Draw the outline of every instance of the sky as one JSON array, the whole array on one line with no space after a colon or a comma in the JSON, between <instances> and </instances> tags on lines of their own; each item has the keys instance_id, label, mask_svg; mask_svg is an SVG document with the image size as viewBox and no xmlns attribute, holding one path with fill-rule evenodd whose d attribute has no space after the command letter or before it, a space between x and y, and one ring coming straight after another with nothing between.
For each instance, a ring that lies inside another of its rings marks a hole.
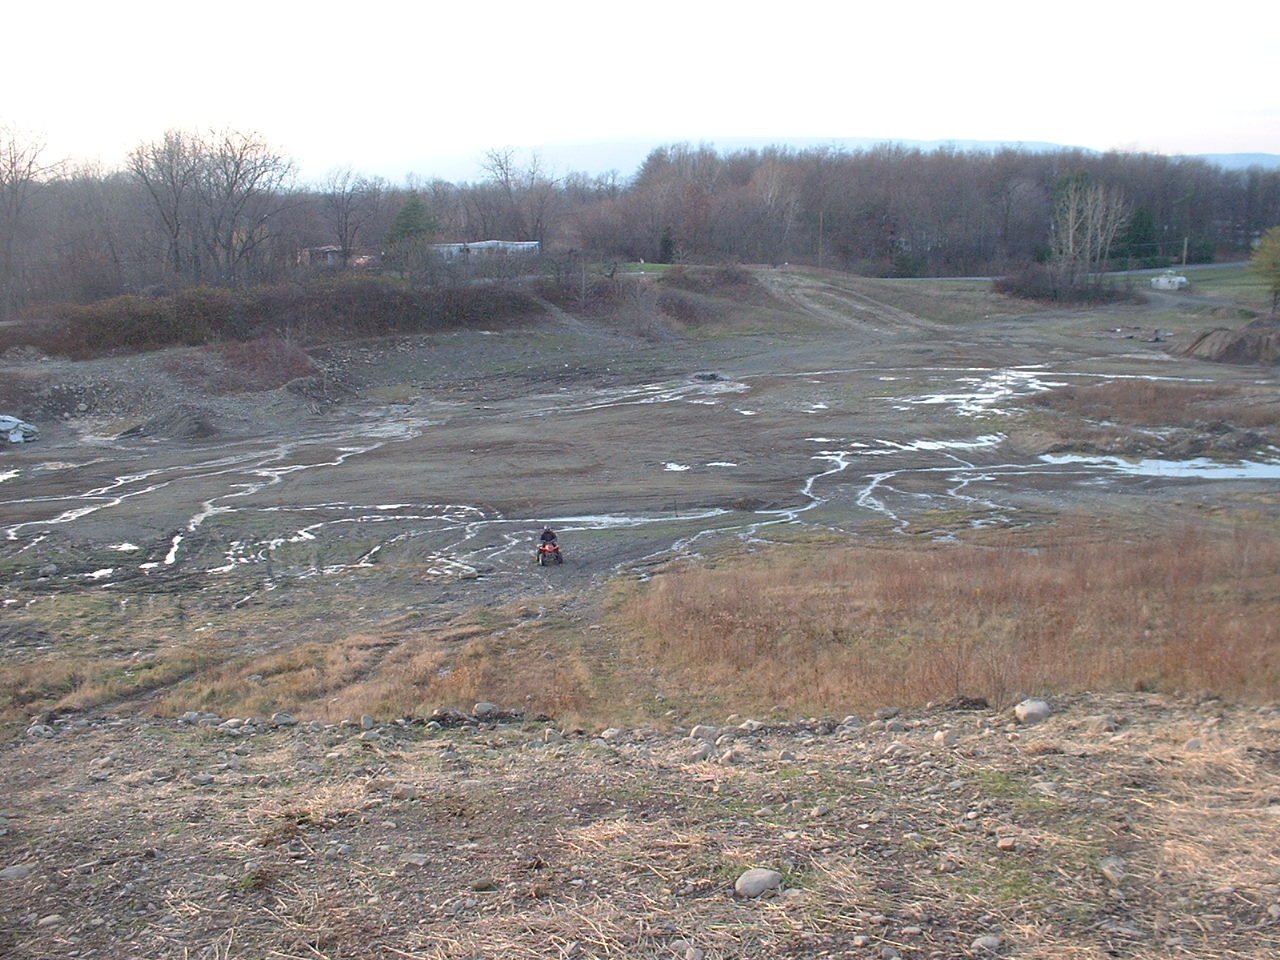
<instances>
[{"instance_id":1,"label":"sky","mask_svg":"<svg viewBox=\"0 0 1280 960\"><path fill-rule=\"evenodd\" d=\"M706 0L638 5L574 2L336 3L269 0L235 5L144 0L49 0L5 9L0 74L0 125L45 146L43 157L120 168L131 149L172 129L254 131L295 162L303 182L317 182L338 167L399 182L406 176L476 179L486 150L572 154L565 145L709 143L741 138L1001 141L1168 153L1280 153L1280 5L1268 0L1146 4L1092 0L1047 4L993 0L753 3Z\"/></svg>"}]
</instances>

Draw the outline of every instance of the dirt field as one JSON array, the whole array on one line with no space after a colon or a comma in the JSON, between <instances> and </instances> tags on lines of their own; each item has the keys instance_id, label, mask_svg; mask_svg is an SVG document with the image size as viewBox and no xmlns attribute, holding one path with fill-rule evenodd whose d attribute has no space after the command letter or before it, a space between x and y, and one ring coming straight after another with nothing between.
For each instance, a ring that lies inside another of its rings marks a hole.
<instances>
[{"instance_id":1,"label":"dirt field","mask_svg":"<svg viewBox=\"0 0 1280 960\"><path fill-rule=\"evenodd\" d=\"M520 636L567 635L600 664L618 659L601 627L612 583L653 577L675 561L782 543L980 542L1083 517L1119 532L1170 529L1185 521L1280 526L1280 394L1274 369L1180 359L1172 343L1236 315L1237 304L1189 294L1091 311L1051 311L993 296L981 282L874 280L760 269L752 291L686 293L673 320L640 291L628 313L599 318L551 307L517 327L343 345L314 352L318 376L265 393L208 392L199 350L72 364L27 356L0 358L7 409L41 427L39 442L0 450L0 663L9 671L0 830L0 880L0 955L19 957L503 957L970 956L991 949L1016 956L1271 956L1276 948L1276 850L1239 850L1248 829L1195 854L1204 869L1188 877L1170 845L1193 844L1185 818L1153 830L1153 803L1181 819L1197 798L1265 818L1276 811L1275 715L1236 714L1200 789L1167 777L1163 750L1219 723L1192 701L1080 703L1038 753L991 711L963 727L965 750L929 738L952 722L937 711L902 730L914 764L897 779L883 724L848 753L793 716L766 717L780 732L747 748L747 773L719 749L691 765L680 733L705 717L636 663L586 704L560 694L553 656L520 649ZM462 639L511 643L510 673L527 687L519 723L448 732L392 722L473 703L435 699L469 668ZM1061 753L1090 716L1111 711L1143 716L1135 752L1097 735L1085 753L1124 759L1064 773ZM422 698L374 710L378 669L407 655L412 640ZM731 897L738 867L777 865L791 894L744 905ZM343 679L341 688L271 686L300 649ZM568 562L545 570L532 564L533 544L544 522L558 530ZM211 721L288 710L303 724L229 733ZM1007 834L1013 858L1051 847L1071 857L983 867ZM1098 880L1101 858L1135 851L1128 881ZM1071 812L1051 828L1038 819L1042 799ZM1154 892L1167 881L1187 900L1171 912ZM1071 778L1066 800L1034 783ZM378 736L359 739L365 709Z\"/></svg>"}]
</instances>

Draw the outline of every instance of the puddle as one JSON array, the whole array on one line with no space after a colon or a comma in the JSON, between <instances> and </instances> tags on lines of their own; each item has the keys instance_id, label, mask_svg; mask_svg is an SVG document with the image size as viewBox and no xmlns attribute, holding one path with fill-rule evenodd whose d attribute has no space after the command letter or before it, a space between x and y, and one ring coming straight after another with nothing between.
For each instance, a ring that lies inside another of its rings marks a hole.
<instances>
[{"instance_id":1,"label":"puddle","mask_svg":"<svg viewBox=\"0 0 1280 960\"><path fill-rule=\"evenodd\" d=\"M966 390L899 398L887 398L906 405L895 407L903 410L916 406L943 405L951 407L954 413L961 416L973 416L981 414L1010 415L1010 411L1000 409L998 404L1010 399L1048 391L1065 383L1041 379L1045 371L1013 368L995 371L984 377L960 377L954 382L970 387Z\"/></svg>"},{"instance_id":2,"label":"puddle","mask_svg":"<svg viewBox=\"0 0 1280 960\"><path fill-rule=\"evenodd\" d=\"M15 478L20 475L18 470L11 470L0 472L0 482Z\"/></svg>"},{"instance_id":3,"label":"puddle","mask_svg":"<svg viewBox=\"0 0 1280 960\"><path fill-rule=\"evenodd\" d=\"M1054 466L1079 466L1088 468L1092 472L1100 469L1129 476L1181 479L1236 480L1280 479L1280 462L1243 461L1234 463L1224 463L1201 458L1177 461L1156 459L1127 460L1117 457L1092 457L1080 455L1044 455L1039 460Z\"/></svg>"},{"instance_id":4,"label":"puddle","mask_svg":"<svg viewBox=\"0 0 1280 960\"><path fill-rule=\"evenodd\" d=\"M672 462L664 463L664 470L668 472L684 472L690 469L688 465Z\"/></svg>"},{"instance_id":5,"label":"puddle","mask_svg":"<svg viewBox=\"0 0 1280 960\"><path fill-rule=\"evenodd\" d=\"M734 462L724 461L713 461L706 464L707 467L723 468L733 468L738 466L738 464Z\"/></svg>"}]
</instances>

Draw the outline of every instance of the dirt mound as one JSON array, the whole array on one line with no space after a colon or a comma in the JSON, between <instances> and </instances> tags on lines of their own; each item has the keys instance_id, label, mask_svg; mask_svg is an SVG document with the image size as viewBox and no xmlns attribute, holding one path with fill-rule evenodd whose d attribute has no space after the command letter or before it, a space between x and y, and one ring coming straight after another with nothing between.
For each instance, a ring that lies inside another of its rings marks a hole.
<instances>
[{"instance_id":1,"label":"dirt mound","mask_svg":"<svg viewBox=\"0 0 1280 960\"><path fill-rule=\"evenodd\" d=\"M1187 343L1180 345L1177 351L1180 355L1217 362L1239 364L1259 364L1275 365L1280 358L1280 320L1273 318L1259 318L1238 329L1217 328L1197 334Z\"/></svg>"},{"instance_id":2,"label":"dirt mound","mask_svg":"<svg viewBox=\"0 0 1280 960\"><path fill-rule=\"evenodd\" d=\"M143 436L152 438L180 440L207 439L218 435L221 431L213 421L209 412L191 405L181 404L175 408L131 428L119 436L123 437Z\"/></svg>"}]
</instances>

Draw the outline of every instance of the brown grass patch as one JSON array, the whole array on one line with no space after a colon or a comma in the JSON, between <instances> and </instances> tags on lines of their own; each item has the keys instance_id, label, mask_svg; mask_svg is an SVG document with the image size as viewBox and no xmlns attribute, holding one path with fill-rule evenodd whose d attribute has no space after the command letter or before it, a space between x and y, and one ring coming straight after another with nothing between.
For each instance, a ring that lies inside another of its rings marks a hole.
<instances>
[{"instance_id":1,"label":"brown grass patch","mask_svg":"<svg viewBox=\"0 0 1280 960\"><path fill-rule=\"evenodd\" d=\"M692 692L740 710L775 705L825 711L976 695L1002 705L1018 694L1085 689L1209 689L1233 698L1272 698L1280 687L1277 647L1280 636L1280 539L1246 530L1224 535L1189 529L1145 542L1087 542L1066 537L1041 548L946 546L836 550L819 557L803 550L778 548L713 569L688 569L663 576L622 603L620 616L648 657L679 672Z\"/></svg>"},{"instance_id":2,"label":"brown grass patch","mask_svg":"<svg viewBox=\"0 0 1280 960\"><path fill-rule=\"evenodd\" d=\"M1062 388L1035 396L1030 402L1037 406L1093 420L1148 427L1200 425L1207 421L1224 421L1242 428L1259 429L1280 427L1280 405L1270 396L1260 402L1234 387L1205 384L1179 384L1137 379L1117 379L1094 385Z\"/></svg>"},{"instance_id":3,"label":"brown grass patch","mask_svg":"<svg viewBox=\"0 0 1280 960\"><path fill-rule=\"evenodd\" d=\"M200 672L214 662L216 656L211 646L204 643L163 648L142 658L126 659L99 657L57 657L0 666L0 720L16 721L38 710L78 711L144 694L179 682Z\"/></svg>"}]
</instances>

